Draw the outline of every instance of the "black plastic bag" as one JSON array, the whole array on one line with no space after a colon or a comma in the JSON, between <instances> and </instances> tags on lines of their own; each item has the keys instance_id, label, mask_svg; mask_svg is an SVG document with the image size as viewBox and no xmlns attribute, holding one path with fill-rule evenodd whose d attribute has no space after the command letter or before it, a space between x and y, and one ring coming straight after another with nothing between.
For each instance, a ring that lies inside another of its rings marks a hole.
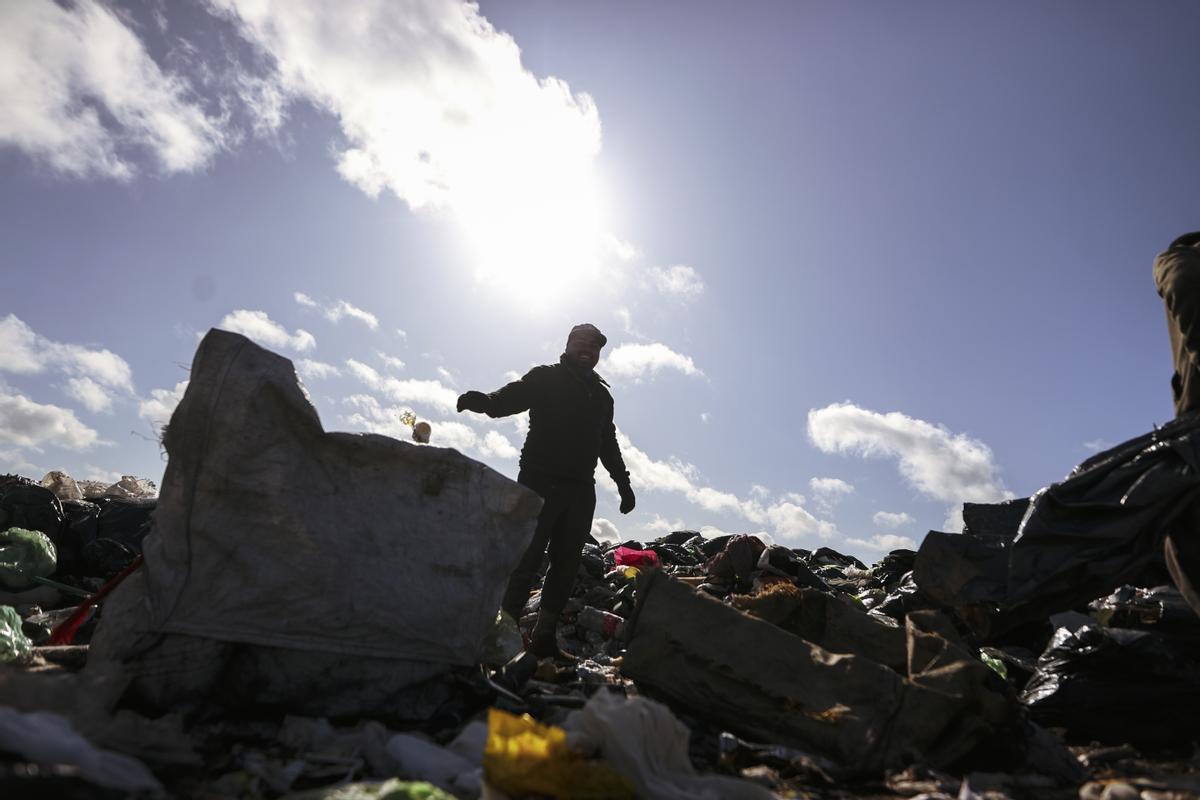
<instances>
[{"instance_id":1,"label":"black plastic bag","mask_svg":"<svg viewBox=\"0 0 1200 800\"><path fill-rule=\"evenodd\" d=\"M98 521L100 508L97 504L86 501L64 501L62 505L66 522L58 544L58 574L83 574L82 552L84 547L98 538Z\"/></svg>"},{"instance_id":2,"label":"black plastic bag","mask_svg":"<svg viewBox=\"0 0 1200 800\"><path fill-rule=\"evenodd\" d=\"M16 527L43 532L57 545L64 523L63 507L57 497L48 489L19 476L9 476L0 480L0 530Z\"/></svg>"},{"instance_id":3,"label":"black plastic bag","mask_svg":"<svg viewBox=\"0 0 1200 800\"><path fill-rule=\"evenodd\" d=\"M136 558L138 554L121 542L105 538L100 538L84 545L81 554L81 570L84 575L91 577L111 578L118 574Z\"/></svg>"},{"instance_id":4,"label":"black plastic bag","mask_svg":"<svg viewBox=\"0 0 1200 800\"><path fill-rule=\"evenodd\" d=\"M865 570L867 566L855 557L840 553L828 547L821 547L809 556L809 565L815 567L825 565L834 565L842 568L849 567Z\"/></svg>"},{"instance_id":5,"label":"black plastic bag","mask_svg":"<svg viewBox=\"0 0 1200 800\"><path fill-rule=\"evenodd\" d=\"M1072 630L1068 627L1058 628L1038 662L1038 669L1020 696L1039 724L1066 729L1069 740L1080 742L1095 740L1112 744L1129 743L1144 749L1189 745L1196 735L1195 720L1200 710L1200 660L1168 636L1148 631L1104 628L1092 623Z\"/></svg>"},{"instance_id":6,"label":"black plastic bag","mask_svg":"<svg viewBox=\"0 0 1200 800\"><path fill-rule=\"evenodd\" d=\"M977 605L987 612L970 615L977 634L987 639L1083 604L1123 584L1137 581L1162 563L1162 539L1182 513L1197 499L1200 488L1200 411L1173 420L1161 428L1105 451L1080 464L1065 480L1036 492L1011 544L1004 526L1010 524L1020 501L1015 501L998 510L974 506L972 522L982 533L976 536L969 526L966 535L929 533L917 554L915 580L933 599L957 607Z\"/></svg>"},{"instance_id":7,"label":"black plastic bag","mask_svg":"<svg viewBox=\"0 0 1200 800\"><path fill-rule=\"evenodd\" d=\"M156 499L104 498L98 504L100 508L97 524L97 538L108 539L119 542L137 553L141 553L141 542L150 529L151 517L157 504Z\"/></svg>"}]
</instances>

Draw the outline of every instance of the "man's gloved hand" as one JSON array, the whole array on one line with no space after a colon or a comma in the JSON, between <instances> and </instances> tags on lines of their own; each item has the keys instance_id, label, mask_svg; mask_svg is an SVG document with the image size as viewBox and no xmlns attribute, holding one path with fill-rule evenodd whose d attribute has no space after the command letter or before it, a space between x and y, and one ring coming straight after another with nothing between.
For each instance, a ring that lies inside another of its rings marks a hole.
<instances>
[{"instance_id":1,"label":"man's gloved hand","mask_svg":"<svg viewBox=\"0 0 1200 800\"><path fill-rule=\"evenodd\" d=\"M621 503L619 509L621 514L629 514L635 507L636 503L636 499L631 487L629 484L623 484L618 486Z\"/></svg>"},{"instance_id":2,"label":"man's gloved hand","mask_svg":"<svg viewBox=\"0 0 1200 800\"><path fill-rule=\"evenodd\" d=\"M458 412L467 411L471 411L479 413L485 413L488 403L488 396L482 392L473 390L466 392L459 396L456 407Z\"/></svg>"}]
</instances>

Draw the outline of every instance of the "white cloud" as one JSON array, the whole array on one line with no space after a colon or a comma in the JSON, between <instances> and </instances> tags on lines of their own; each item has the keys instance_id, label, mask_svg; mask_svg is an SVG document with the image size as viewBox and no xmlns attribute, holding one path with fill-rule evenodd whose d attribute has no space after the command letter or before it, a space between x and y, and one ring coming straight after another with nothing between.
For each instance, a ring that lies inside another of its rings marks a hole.
<instances>
[{"instance_id":1,"label":"white cloud","mask_svg":"<svg viewBox=\"0 0 1200 800\"><path fill-rule=\"evenodd\" d=\"M303 292L295 292L293 298L299 305L319 311L325 318L334 323L338 323L343 318L350 318L359 320L372 330L376 330L379 324L378 319L374 314L355 306L344 299L340 299L328 306L324 306Z\"/></svg>"},{"instance_id":2,"label":"white cloud","mask_svg":"<svg viewBox=\"0 0 1200 800\"><path fill-rule=\"evenodd\" d=\"M234 81L237 93L249 116L253 133L259 137L272 137L279 131L286 119L286 112L289 99L277 81L242 73L235 76Z\"/></svg>"},{"instance_id":3,"label":"white cloud","mask_svg":"<svg viewBox=\"0 0 1200 800\"><path fill-rule=\"evenodd\" d=\"M618 431L618 442L634 488L641 489L687 493L693 488L691 480L686 471L679 464L654 460L634 445L624 433Z\"/></svg>"},{"instance_id":4,"label":"white cloud","mask_svg":"<svg viewBox=\"0 0 1200 800\"><path fill-rule=\"evenodd\" d=\"M814 535L824 540L829 539L838 532L834 523L818 519L801 506L785 501L769 507L766 511L766 518L774 528L777 535L784 541L802 541Z\"/></svg>"},{"instance_id":5,"label":"white cloud","mask_svg":"<svg viewBox=\"0 0 1200 800\"><path fill-rule=\"evenodd\" d=\"M335 376L340 376L341 372L336 366L327 363L305 358L296 362L296 367L299 372L304 378L312 380L324 379Z\"/></svg>"},{"instance_id":6,"label":"white cloud","mask_svg":"<svg viewBox=\"0 0 1200 800\"><path fill-rule=\"evenodd\" d=\"M110 470L90 464L85 464L80 475L74 477L83 480L92 480L110 484L120 481L124 476L120 471Z\"/></svg>"},{"instance_id":7,"label":"white cloud","mask_svg":"<svg viewBox=\"0 0 1200 800\"><path fill-rule=\"evenodd\" d=\"M444 367L439 366L436 370L438 374L443 380L452 385L456 383L453 375L449 370Z\"/></svg>"},{"instance_id":8,"label":"white cloud","mask_svg":"<svg viewBox=\"0 0 1200 800\"><path fill-rule=\"evenodd\" d=\"M912 538L893 534L877 534L868 539L846 538L846 544L865 548L871 550L885 552L901 549L916 550L918 545Z\"/></svg>"},{"instance_id":9,"label":"white cloud","mask_svg":"<svg viewBox=\"0 0 1200 800\"><path fill-rule=\"evenodd\" d=\"M138 413L139 417L151 424L157 432L168 423L173 412L185 393L189 380L179 381L172 389L155 389L150 392L150 397L139 402Z\"/></svg>"},{"instance_id":10,"label":"white cloud","mask_svg":"<svg viewBox=\"0 0 1200 800\"><path fill-rule=\"evenodd\" d=\"M23 453L16 449L0 449L0 474L14 473L28 477L33 477L45 474L48 470L27 460Z\"/></svg>"},{"instance_id":11,"label":"white cloud","mask_svg":"<svg viewBox=\"0 0 1200 800\"><path fill-rule=\"evenodd\" d=\"M134 32L104 4L91 0L63 4L38 0L5 0L0 48L0 144L13 146L63 174L127 179L137 171L132 157L148 151L165 172L191 171L203 167L224 144L225 136L221 124L192 102L190 86L180 76L164 73L148 54Z\"/></svg>"},{"instance_id":12,"label":"white cloud","mask_svg":"<svg viewBox=\"0 0 1200 800\"><path fill-rule=\"evenodd\" d=\"M619 261L625 263L632 262L640 258L642 254L636 246L611 234L605 234L602 238L602 243L605 249L614 257Z\"/></svg>"},{"instance_id":13,"label":"white cloud","mask_svg":"<svg viewBox=\"0 0 1200 800\"><path fill-rule=\"evenodd\" d=\"M803 540L812 536L827 539L838 533L833 523L815 517L798 503L785 500L771 504L764 504L767 496L755 492L753 499L745 500L732 493L709 487L696 485L697 471L694 466L676 460L656 461L634 445L627 435L618 430L618 441L635 490L663 491L681 494L691 503L710 513L724 513L738 516L755 525L771 524L780 539L794 541ZM612 491L611 482L605 478L601 481ZM803 503L803 498L796 495L789 495Z\"/></svg>"},{"instance_id":14,"label":"white cloud","mask_svg":"<svg viewBox=\"0 0 1200 800\"><path fill-rule=\"evenodd\" d=\"M112 411L113 396L99 384L87 377L70 378L67 387L67 393L79 402L88 410L94 413L104 413Z\"/></svg>"},{"instance_id":15,"label":"white cloud","mask_svg":"<svg viewBox=\"0 0 1200 800\"><path fill-rule=\"evenodd\" d=\"M393 377L385 377L368 365L353 359L347 359L346 364L352 374L371 389L382 393L395 402L421 404L433 407L445 412L456 411L458 393L435 380L400 379Z\"/></svg>"},{"instance_id":16,"label":"white cloud","mask_svg":"<svg viewBox=\"0 0 1200 800\"><path fill-rule=\"evenodd\" d=\"M617 543L623 541L619 531L614 523L604 518L595 518L592 525L591 534L597 541L602 542Z\"/></svg>"},{"instance_id":17,"label":"white cloud","mask_svg":"<svg viewBox=\"0 0 1200 800\"><path fill-rule=\"evenodd\" d=\"M379 2L333 3L305 0L208 0L210 6L235 19L243 36L271 57L282 92L307 100L337 117L346 144L337 145L338 172L372 197L389 190L414 209L449 210L462 224L468 240L481 256L481 268L510 284L514 278L572 283L565 266L595 262L601 247L594 162L601 146L600 120L593 102L556 78L538 79L521 65L519 48L510 36L497 31L474 4L450 0L411 0L399 14L393 5Z\"/></svg>"},{"instance_id":18,"label":"white cloud","mask_svg":"<svg viewBox=\"0 0 1200 800\"><path fill-rule=\"evenodd\" d=\"M377 351L377 355L384 364L387 367L394 370L400 370L404 369L406 365L404 361L399 358L391 356L381 351Z\"/></svg>"},{"instance_id":19,"label":"white cloud","mask_svg":"<svg viewBox=\"0 0 1200 800\"><path fill-rule=\"evenodd\" d=\"M945 428L895 412L883 414L860 408L850 403L840 403L809 411L808 435L816 447L826 453L853 453L863 457L896 458L902 476L917 490L932 498L952 503L971 502L997 502L1015 496L1004 487L991 451L984 443L961 434L954 434Z\"/></svg>"},{"instance_id":20,"label":"white cloud","mask_svg":"<svg viewBox=\"0 0 1200 800\"><path fill-rule=\"evenodd\" d=\"M111 411L115 390L131 396L134 391L131 368L125 360L106 349L91 349L79 345L56 342L38 334L13 313L0 320L0 370L21 373L39 373L49 368L71 376L65 387L67 394L93 412Z\"/></svg>"},{"instance_id":21,"label":"white cloud","mask_svg":"<svg viewBox=\"0 0 1200 800\"><path fill-rule=\"evenodd\" d=\"M336 304L325 311L326 317L335 323L343 317L347 317L361 321L372 330L377 329L379 324L376 315L355 306L344 300L338 300Z\"/></svg>"},{"instance_id":22,"label":"white cloud","mask_svg":"<svg viewBox=\"0 0 1200 800\"><path fill-rule=\"evenodd\" d=\"M216 327L226 330L242 334L268 348L287 348L300 352L305 352L315 347L316 343L315 338L305 330L298 328L294 334L289 334L286 328L271 319L264 311L254 310L238 309L225 316Z\"/></svg>"},{"instance_id":23,"label":"white cloud","mask_svg":"<svg viewBox=\"0 0 1200 800\"><path fill-rule=\"evenodd\" d=\"M854 486L841 479L828 477L815 477L810 480L809 484L814 496L814 504L828 515L840 501L854 492Z\"/></svg>"},{"instance_id":24,"label":"white cloud","mask_svg":"<svg viewBox=\"0 0 1200 800\"><path fill-rule=\"evenodd\" d=\"M1114 446L1114 443L1104 439L1096 439L1083 443L1083 448L1089 452L1096 453L1106 450Z\"/></svg>"},{"instance_id":25,"label":"white cloud","mask_svg":"<svg viewBox=\"0 0 1200 800\"><path fill-rule=\"evenodd\" d=\"M493 430L481 434L469 425L455 420L445 420L439 421L426 419L431 428L430 446L448 447L481 457L509 460L519 457L519 450L502 434ZM345 398L344 403L357 411L342 419L350 426L385 435L411 442L411 428L401 421L401 415L410 409L398 406L384 407L374 396L359 394Z\"/></svg>"},{"instance_id":26,"label":"white cloud","mask_svg":"<svg viewBox=\"0 0 1200 800\"><path fill-rule=\"evenodd\" d=\"M647 271L652 283L660 292L685 299L692 299L701 295L705 288L704 282L693 268L683 265L677 265L666 268L653 267Z\"/></svg>"},{"instance_id":27,"label":"white cloud","mask_svg":"<svg viewBox=\"0 0 1200 800\"><path fill-rule=\"evenodd\" d=\"M22 395L0 390L0 442L37 450L41 445L50 445L72 450L85 450L99 443L98 433L81 422L71 410L48 404L39 404Z\"/></svg>"},{"instance_id":28,"label":"white cloud","mask_svg":"<svg viewBox=\"0 0 1200 800\"><path fill-rule=\"evenodd\" d=\"M626 307L620 307L614 312L615 316L621 321L622 329L627 334L633 334L633 324L631 311Z\"/></svg>"},{"instance_id":29,"label":"white cloud","mask_svg":"<svg viewBox=\"0 0 1200 800\"><path fill-rule=\"evenodd\" d=\"M504 459L518 459L520 452L507 437L497 431L486 431L480 448L482 452Z\"/></svg>"},{"instance_id":30,"label":"white cloud","mask_svg":"<svg viewBox=\"0 0 1200 800\"><path fill-rule=\"evenodd\" d=\"M702 412L699 416L702 423L706 424L710 421L711 417L710 412Z\"/></svg>"},{"instance_id":31,"label":"white cloud","mask_svg":"<svg viewBox=\"0 0 1200 800\"><path fill-rule=\"evenodd\" d=\"M366 364L353 359L347 359L346 365L353 376L372 389L378 389L382 385L383 377L378 371Z\"/></svg>"},{"instance_id":32,"label":"white cloud","mask_svg":"<svg viewBox=\"0 0 1200 800\"><path fill-rule=\"evenodd\" d=\"M404 329L396 328L396 334L402 339L407 339L408 334Z\"/></svg>"},{"instance_id":33,"label":"white cloud","mask_svg":"<svg viewBox=\"0 0 1200 800\"><path fill-rule=\"evenodd\" d=\"M842 498L854 492L854 486L841 479L828 477L815 477L809 480L810 487L815 495L819 495L832 498Z\"/></svg>"},{"instance_id":34,"label":"white cloud","mask_svg":"<svg viewBox=\"0 0 1200 800\"><path fill-rule=\"evenodd\" d=\"M685 523L681 520L673 520L667 519L655 514L653 519L648 523L643 526L646 530L662 534L665 534L680 530L687 530Z\"/></svg>"},{"instance_id":35,"label":"white cloud","mask_svg":"<svg viewBox=\"0 0 1200 800\"><path fill-rule=\"evenodd\" d=\"M634 343L618 346L603 359L603 363L599 369L607 376L636 379L655 374L665 369L673 369L690 376L703 376L690 357L678 353L661 343L641 344Z\"/></svg>"},{"instance_id":36,"label":"white cloud","mask_svg":"<svg viewBox=\"0 0 1200 800\"><path fill-rule=\"evenodd\" d=\"M39 354L38 336L27 325L13 314L9 315L0 321L0 370L18 373L36 373L43 370L44 364Z\"/></svg>"},{"instance_id":37,"label":"white cloud","mask_svg":"<svg viewBox=\"0 0 1200 800\"><path fill-rule=\"evenodd\" d=\"M887 512L881 511L875 513L872 518L874 524L879 527L893 529L899 528L914 522L914 518L906 512Z\"/></svg>"}]
</instances>

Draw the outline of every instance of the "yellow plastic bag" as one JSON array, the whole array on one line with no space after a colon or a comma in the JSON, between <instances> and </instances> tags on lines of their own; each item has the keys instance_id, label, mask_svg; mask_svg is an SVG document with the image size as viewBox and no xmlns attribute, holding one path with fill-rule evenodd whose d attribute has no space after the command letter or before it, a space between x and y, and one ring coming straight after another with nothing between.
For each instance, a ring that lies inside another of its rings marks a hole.
<instances>
[{"instance_id":1,"label":"yellow plastic bag","mask_svg":"<svg viewBox=\"0 0 1200 800\"><path fill-rule=\"evenodd\" d=\"M565 731L557 727L540 724L527 715L519 716L491 707L488 718L488 733L483 762L485 778L492 787L513 797L520 797L531 794L551 796L565 800L600 800L604 798L634 798L632 786L605 762L586 758L572 751L567 744Z\"/></svg>"}]
</instances>

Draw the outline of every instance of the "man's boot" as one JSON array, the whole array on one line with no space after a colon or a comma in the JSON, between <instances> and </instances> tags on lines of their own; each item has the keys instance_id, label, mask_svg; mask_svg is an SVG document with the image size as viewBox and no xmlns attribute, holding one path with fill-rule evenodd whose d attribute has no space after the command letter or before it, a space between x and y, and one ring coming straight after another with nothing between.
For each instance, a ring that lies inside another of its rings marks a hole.
<instances>
[{"instance_id":1,"label":"man's boot","mask_svg":"<svg viewBox=\"0 0 1200 800\"><path fill-rule=\"evenodd\" d=\"M577 660L575 656L562 650L558 645L556 632L557 624L557 613L549 614L544 610L540 610L530 638L529 651L539 658L554 658L562 661L573 662Z\"/></svg>"}]
</instances>

